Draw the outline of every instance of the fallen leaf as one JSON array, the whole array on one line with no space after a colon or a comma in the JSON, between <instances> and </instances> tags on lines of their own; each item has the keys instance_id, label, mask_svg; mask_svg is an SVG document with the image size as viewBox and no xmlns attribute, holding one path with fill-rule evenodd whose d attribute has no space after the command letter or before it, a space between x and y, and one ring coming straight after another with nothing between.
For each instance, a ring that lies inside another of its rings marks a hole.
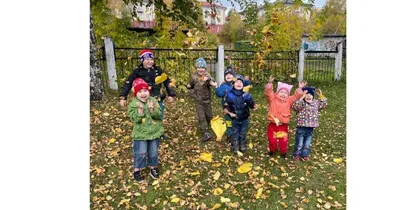
<instances>
[{"instance_id":1,"label":"fallen leaf","mask_svg":"<svg viewBox=\"0 0 400 210\"><path fill-rule=\"evenodd\" d=\"M214 205L210 210L214 210L220 208L221 206L222 205L218 203Z\"/></svg>"},{"instance_id":2,"label":"fallen leaf","mask_svg":"<svg viewBox=\"0 0 400 210\"><path fill-rule=\"evenodd\" d=\"M285 208L287 208L288 207L286 203L284 202L280 202L281 205Z\"/></svg>"},{"instance_id":3,"label":"fallen leaf","mask_svg":"<svg viewBox=\"0 0 400 210\"><path fill-rule=\"evenodd\" d=\"M343 159L341 158L335 158L333 161L338 164L342 163Z\"/></svg>"},{"instance_id":4,"label":"fallen leaf","mask_svg":"<svg viewBox=\"0 0 400 210\"><path fill-rule=\"evenodd\" d=\"M336 191L336 187L332 185L329 185L328 188L333 191Z\"/></svg>"},{"instance_id":5,"label":"fallen leaf","mask_svg":"<svg viewBox=\"0 0 400 210\"><path fill-rule=\"evenodd\" d=\"M224 189L228 189L230 186L230 184L224 184Z\"/></svg>"},{"instance_id":6,"label":"fallen leaf","mask_svg":"<svg viewBox=\"0 0 400 210\"><path fill-rule=\"evenodd\" d=\"M178 101L182 102L186 101L182 98Z\"/></svg>"},{"instance_id":7,"label":"fallen leaf","mask_svg":"<svg viewBox=\"0 0 400 210\"><path fill-rule=\"evenodd\" d=\"M106 199L107 200L111 200L113 198L111 196L107 196Z\"/></svg>"},{"instance_id":8,"label":"fallen leaf","mask_svg":"<svg viewBox=\"0 0 400 210\"><path fill-rule=\"evenodd\" d=\"M246 173L252 169L252 163L245 163L243 164L237 169L239 173Z\"/></svg>"},{"instance_id":9,"label":"fallen leaf","mask_svg":"<svg viewBox=\"0 0 400 210\"><path fill-rule=\"evenodd\" d=\"M212 153L201 153L200 155L200 159L204 161L211 162L212 162Z\"/></svg>"},{"instance_id":10,"label":"fallen leaf","mask_svg":"<svg viewBox=\"0 0 400 210\"><path fill-rule=\"evenodd\" d=\"M177 198L174 198L170 201L174 203L175 203L179 202L180 198L176 197Z\"/></svg>"},{"instance_id":11,"label":"fallen leaf","mask_svg":"<svg viewBox=\"0 0 400 210\"><path fill-rule=\"evenodd\" d=\"M253 148L253 144L251 143L249 143L249 148L253 149L251 148Z\"/></svg>"},{"instance_id":12,"label":"fallen leaf","mask_svg":"<svg viewBox=\"0 0 400 210\"><path fill-rule=\"evenodd\" d=\"M257 191L257 193L255 197L257 199L259 199L262 193L263 189L264 188L259 188Z\"/></svg>"},{"instance_id":13,"label":"fallen leaf","mask_svg":"<svg viewBox=\"0 0 400 210\"><path fill-rule=\"evenodd\" d=\"M189 174L193 175L200 175L200 172L198 171L196 171Z\"/></svg>"},{"instance_id":14,"label":"fallen leaf","mask_svg":"<svg viewBox=\"0 0 400 210\"><path fill-rule=\"evenodd\" d=\"M288 76L291 78L295 78L296 76L296 74L292 74Z\"/></svg>"},{"instance_id":15,"label":"fallen leaf","mask_svg":"<svg viewBox=\"0 0 400 210\"><path fill-rule=\"evenodd\" d=\"M113 143L117 140L114 138L113 138L109 140L109 143Z\"/></svg>"},{"instance_id":16,"label":"fallen leaf","mask_svg":"<svg viewBox=\"0 0 400 210\"><path fill-rule=\"evenodd\" d=\"M218 180L220 176L221 175L219 171L217 171L213 176L214 181L215 180Z\"/></svg>"},{"instance_id":17,"label":"fallen leaf","mask_svg":"<svg viewBox=\"0 0 400 210\"><path fill-rule=\"evenodd\" d=\"M216 188L213 192L214 195L221 195L223 192L224 191L220 188Z\"/></svg>"},{"instance_id":18,"label":"fallen leaf","mask_svg":"<svg viewBox=\"0 0 400 210\"><path fill-rule=\"evenodd\" d=\"M226 203L231 201L229 198L221 197L220 200L222 203Z\"/></svg>"},{"instance_id":19,"label":"fallen leaf","mask_svg":"<svg viewBox=\"0 0 400 210\"><path fill-rule=\"evenodd\" d=\"M158 184L159 182L160 181L156 180L152 183L153 186Z\"/></svg>"},{"instance_id":20,"label":"fallen leaf","mask_svg":"<svg viewBox=\"0 0 400 210\"><path fill-rule=\"evenodd\" d=\"M110 115L110 114L105 112L104 114L103 112L103 116L107 116L106 117Z\"/></svg>"},{"instance_id":21,"label":"fallen leaf","mask_svg":"<svg viewBox=\"0 0 400 210\"><path fill-rule=\"evenodd\" d=\"M331 205L328 201L326 204L325 202L324 208L329 209L331 208Z\"/></svg>"}]
</instances>

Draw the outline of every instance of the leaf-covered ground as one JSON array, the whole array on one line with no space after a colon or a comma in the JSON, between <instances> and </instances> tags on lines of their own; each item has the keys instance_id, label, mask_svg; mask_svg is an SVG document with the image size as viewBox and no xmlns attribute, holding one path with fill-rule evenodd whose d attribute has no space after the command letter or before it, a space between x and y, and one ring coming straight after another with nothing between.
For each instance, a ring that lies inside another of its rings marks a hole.
<instances>
[{"instance_id":1,"label":"leaf-covered ground","mask_svg":"<svg viewBox=\"0 0 400 210\"><path fill-rule=\"evenodd\" d=\"M125 109L119 107L117 93L109 93L102 102L91 102L90 120L90 204L92 209L284 209L346 209L346 83L325 83L311 84L321 89L328 100L328 108L321 112L320 126L314 133L310 161L294 162L290 156L286 159L267 157L268 142L265 136L267 106L262 86L253 88L251 92L260 108L256 111L252 111L251 121L247 139L252 145L242 157L234 156L224 138L220 143L214 140L204 143L199 141L201 137L198 133L197 122L193 100L185 93L178 94L177 100L172 104L167 103L164 124L166 133L170 139L162 141L159 148L159 155L161 178L155 182L148 174L148 168L144 172L146 183L137 184L132 177L133 167L133 154L131 134L132 125ZM293 150L295 126L293 117L290 124L289 152ZM220 100L213 97L213 115L222 115ZM245 163L252 163L251 171L239 174L238 168ZM203 153L212 153L211 163L199 157ZM342 158L343 162L335 163L334 159Z\"/></svg>"}]
</instances>

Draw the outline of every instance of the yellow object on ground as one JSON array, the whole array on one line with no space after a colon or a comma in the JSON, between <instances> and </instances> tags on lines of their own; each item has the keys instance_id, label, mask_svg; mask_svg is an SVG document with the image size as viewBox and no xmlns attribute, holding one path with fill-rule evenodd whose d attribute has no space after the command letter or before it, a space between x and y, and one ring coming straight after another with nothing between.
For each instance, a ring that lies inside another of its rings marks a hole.
<instances>
[{"instance_id":1,"label":"yellow object on ground","mask_svg":"<svg viewBox=\"0 0 400 210\"><path fill-rule=\"evenodd\" d=\"M226 130L226 125L222 117L217 116L213 118L210 123L211 125L211 127L215 134L217 138L216 137L216 141L221 141L224 134Z\"/></svg>"}]
</instances>

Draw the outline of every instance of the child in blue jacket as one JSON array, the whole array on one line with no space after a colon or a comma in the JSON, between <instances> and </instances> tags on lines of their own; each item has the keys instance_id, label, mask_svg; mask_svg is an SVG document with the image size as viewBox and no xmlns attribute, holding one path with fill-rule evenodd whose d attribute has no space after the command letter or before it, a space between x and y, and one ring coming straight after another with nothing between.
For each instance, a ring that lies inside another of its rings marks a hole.
<instances>
[{"instance_id":1,"label":"child in blue jacket","mask_svg":"<svg viewBox=\"0 0 400 210\"><path fill-rule=\"evenodd\" d=\"M232 135L231 146L234 153L237 154L239 151L243 153L245 152L247 147L246 138L247 133L249 124L250 109L257 109L257 106L254 101L250 93L243 92L244 83L244 79L242 75L237 74L234 80L233 87L228 93L226 97L226 105L224 106L225 110L224 111L229 114L232 119Z\"/></svg>"},{"instance_id":2,"label":"child in blue jacket","mask_svg":"<svg viewBox=\"0 0 400 210\"><path fill-rule=\"evenodd\" d=\"M216 89L216 96L220 98L221 98L221 104L223 109L226 102L226 97L229 91L231 91L232 87L232 81L235 75L234 70L232 66L228 66L224 73L224 83L223 83L217 88ZM225 133L226 133L228 141L231 142L232 128L232 119L225 111L224 114L224 118L226 123L227 129Z\"/></svg>"}]
</instances>

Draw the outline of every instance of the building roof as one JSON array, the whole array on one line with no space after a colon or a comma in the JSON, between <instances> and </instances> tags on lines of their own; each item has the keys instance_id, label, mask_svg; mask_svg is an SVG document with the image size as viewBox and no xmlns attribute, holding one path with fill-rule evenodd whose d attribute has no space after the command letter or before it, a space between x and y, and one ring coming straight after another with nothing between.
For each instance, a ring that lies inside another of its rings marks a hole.
<instances>
[{"instance_id":1,"label":"building roof","mask_svg":"<svg viewBox=\"0 0 400 210\"><path fill-rule=\"evenodd\" d=\"M215 4L211 5L210 3L206 2L201 2L202 6L204 7L208 7L215 6L217 8L224 9L228 8L226 7L221 5Z\"/></svg>"}]
</instances>

